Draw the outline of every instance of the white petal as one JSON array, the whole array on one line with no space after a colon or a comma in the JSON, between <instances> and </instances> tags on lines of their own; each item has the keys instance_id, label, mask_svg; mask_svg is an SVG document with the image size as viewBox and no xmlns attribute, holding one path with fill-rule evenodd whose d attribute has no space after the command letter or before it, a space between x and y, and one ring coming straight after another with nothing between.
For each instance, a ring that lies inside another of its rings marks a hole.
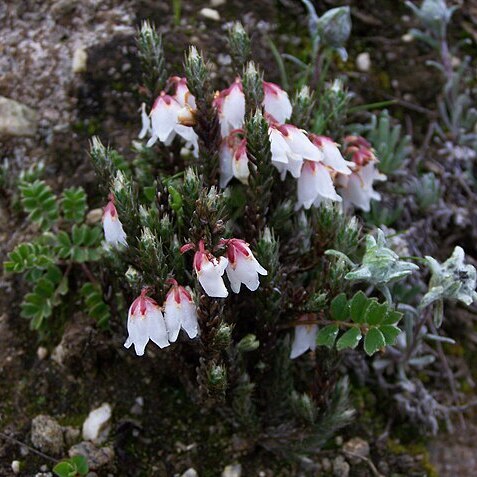
<instances>
[{"instance_id":1,"label":"white petal","mask_svg":"<svg viewBox=\"0 0 477 477\"><path fill-rule=\"evenodd\" d=\"M147 323L150 339L161 348L169 346L168 335L167 331L166 326L162 312L156 307L152 307L146 314L145 320Z\"/></svg>"},{"instance_id":2,"label":"white petal","mask_svg":"<svg viewBox=\"0 0 477 477\"><path fill-rule=\"evenodd\" d=\"M318 329L317 325L300 325L295 327L294 339L290 355L291 360L296 358L310 349L313 350L316 348L316 337Z\"/></svg>"},{"instance_id":3,"label":"white petal","mask_svg":"<svg viewBox=\"0 0 477 477\"><path fill-rule=\"evenodd\" d=\"M315 169L315 177L318 195L324 198L336 201L341 201L341 197L336 193L332 179L329 171L324 165L317 163Z\"/></svg>"},{"instance_id":4,"label":"white petal","mask_svg":"<svg viewBox=\"0 0 477 477\"><path fill-rule=\"evenodd\" d=\"M170 136L172 131L174 131L178 123L178 118L181 108L177 102L171 98L169 105L160 97L157 104L153 109L151 113L151 124L153 136L157 136L161 142L165 142Z\"/></svg>"},{"instance_id":5,"label":"white petal","mask_svg":"<svg viewBox=\"0 0 477 477\"><path fill-rule=\"evenodd\" d=\"M251 291L256 291L260 283L258 274L266 275L268 273L265 270L251 254L247 257L237 252L235 267L233 267L230 263L226 270L232 289L235 293L239 293L242 283Z\"/></svg>"},{"instance_id":6,"label":"white petal","mask_svg":"<svg viewBox=\"0 0 477 477\"><path fill-rule=\"evenodd\" d=\"M285 138L289 145L292 152L300 156L304 159L315 161L322 161L323 157L323 154L320 149L311 142L302 130L290 125L285 126L289 134Z\"/></svg>"},{"instance_id":7,"label":"white petal","mask_svg":"<svg viewBox=\"0 0 477 477\"><path fill-rule=\"evenodd\" d=\"M149 340L149 333L147 324L144 319L142 315L138 314L139 315L132 315L128 320L127 327L129 336L124 345L128 349L133 343L134 345L135 351L138 356L143 356L145 348Z\"/></svg>"},{"instance_id":8,"label":"white petal","mask_svg":"<svg viewBox=\"0 0 477 477\"><path fill-rule=\"evenodd\" d=\"M213 263L207 260L203 261L201 270L198 273L198 277L199 281L207 295L211 297L220 297L224 298L228 296L228 292L223 281L222 276L227 265L228 261L225 257L221 257L217 262Z\"/></svg>"},{"instance_id":9,"label":"white petal","mask_svg":"<svg viewBox=\"0 0 477 477\"><path fill-rule=\"evenodd\" d=\"M269 130L270 142L272 158L273 162L283 163L288 164L288 155L292 153L289 145L282 134L276 128L270 127Z\"/></svg>"},{"instance_id":10,"label":"white petal","mask_svg":"<svg viewBox=\"0 0 477 477\"><path fill-rule=\"evenodd\" d=\"M233 150L225 143L228 141L224 141L220 148L219 152L220 164L220 187L225 188L233 177L234 176L233 167Z\"/></svg>"},{"instance_id":11,"label":"white petal","mask_svg":"<svg viewBox=\"0 0 477 477\"><path fill-rule=\"evenodd\" d=\"M291 117L292 111L292 107L288 95L285 91L278 87L275 88L274 84L271 88L264 87L264 96L263 105L265 112L269 114L279 123L284 123Z\"/></svg>"},{"instance_id":12,"label":"white petal","mask_svg":"<svg viewBox=\"0 0 477 477\"><path fill-rule=\"evenodd\" d=\"M347 175L351 174L354 163L345 160L342 156L338 147L334 143L330 141L324 140L323 143L322 149L324 157L323 162L332 168L336 171L342 174Z\"/></svg>"},{"instance_id":13,"label":"white petal","mask_svg":"<svg viewBox=\"0 0 477 477\"><path fill-rule=\"evenodd\" d=\"M181 309L180 305L176 303L172 295L172 299L166 299L164 317L168 334L168 338L170 342L176 342L181 326Z\"/></svg>"},{"instance_id":14,"label":"white petal","mask_svg":"<svg viewBox=\"0 0 477 477\"><path fill-rule=\"evenodd\" d=\"M221 110L221 132L223 137L227 136L232 130L241 128L243 125L245 113L245 98L243 93L238 86L232 86L229 94L224 97Z\"/></svg>"},{"instance_id":15,"label":"white petal","mask_svg":"<svg viewBox=\"0 0 477 477\"><path fill-rule=\"evenodd\" d=\"M124 231L123 227L120 221L117 216L113 217L109 213L105 213L103 220L103 228L106 242L112 245L116 246L119 244L127 246L126 235Z\"/></svg>"},{"instance_id":16,"label":"white petal","mask_svg":"<svg viewBox=\"0 0 477 477\"><path fill-rule=\"evenodd\" d=\"M249 162L246 156L239 159L238 160L234 158L232 162L233 174L241 183L246 184L248 183L248 178L250 173L249 168Z\"/></svg>"},{"instance_id":17,"label":"white petal","mask_svg":"<svg viewBox=\"0 0 477 477\"><path fill-rule=\"evenodd\" d=\"M192 340L194 338L198 335L198 325L197 310L195 304L196 303L184 301L182 304L182 328Z\"/></svg>"}]
</instances>

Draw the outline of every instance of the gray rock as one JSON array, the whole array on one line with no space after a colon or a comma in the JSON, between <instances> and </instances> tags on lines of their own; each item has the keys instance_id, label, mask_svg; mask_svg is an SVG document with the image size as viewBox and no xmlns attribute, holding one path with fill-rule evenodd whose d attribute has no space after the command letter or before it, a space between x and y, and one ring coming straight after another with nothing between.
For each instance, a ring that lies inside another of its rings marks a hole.
<instances>
[{"instance_id":1,"label":"gray rock","mask_svg":"<svg viewBox=\"0 0 477 477\"><path fill-rule=\"evenodd\" d=\"M350 472L350 465L346 461L343 456L340 455L335 458L333 462L333 475L336 477L348 477Z\"/></svg>"},{"instance_id":2,"label":"gray rock","mask_svg":"<svg viewBox=\"0 0 477 477\"><path fill-rule=\"evenodd\" d=\"M67 427L63 427L64 437L65 442L68 447L72 446L74 443L78 441L81 433L80 430L71 426L65 426Z\"/></svg>"},{"instance_id":3,"label":"gray rock","mask_svg":"<svg viewBox=\"0 0 477 477\"><path fill-rule=\"evenodd\" d=\"M63 429L55 419L47 415L38 415L32 420L31 433L31 440L34 447L43 452L49 454L58 455L62 453L64 448L64 442Z\"/></svg>"},{"instance_id":4,"label":"gray rock","mask_svg":"<svg viewBox=\"0 0 477 477\"><path fill-rule=\"evenodd\" d=\"M368 442L358 437L355 437L346 442L343 447L343 451L352 464L356 464L360 462L365 458L368 458L370 454L370 447Z\"/></svg>"},{"instance_id":5,"label":"gray rock","mask_svg":"<svg viewBox=\"0 0 477 477\"><path fill-rule=\"evenodd\" d=\"M68 452L69 456L72 457L78 455L82 455L87 459L89 470L94 471L109 464L113 461L115 454L113 448L108 446L106 447L98 447L91 442L87 441L84 441L71 447Z\"/></svg>"},{"instance_id":6,"label":"gray rock","mask_svg":"<svg viewBox=\"0 0 477 477\"><path fill-rule=\"evenodd\" d=\"M0 137L5 136L15 136L19 137L28 136L33 136L36 134L38 123L38 117L36 111L23 104L11 99L1 96L0 97Z\"/></svg>"},{"instance_id":7,"label":"gray rock","mask_svg":"<svg viewBox=\"0 0 477 477\"><path fill-rule=\"evenodd\" d=\"M242 473L242 469L241 464L233 464L225 467L222 473L222 477L241 477Z\"/></svg>"}]
</instances>

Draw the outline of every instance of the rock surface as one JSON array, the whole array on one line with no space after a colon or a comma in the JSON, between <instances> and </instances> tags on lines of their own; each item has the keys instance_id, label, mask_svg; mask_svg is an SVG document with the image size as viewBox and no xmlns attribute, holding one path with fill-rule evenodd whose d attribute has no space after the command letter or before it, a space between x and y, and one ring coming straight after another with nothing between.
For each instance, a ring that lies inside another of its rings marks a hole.
<instances>
[{"instance_id":1,"label":"rock surface","mask_svg":"<svg viewBox=\"0 0 477 477\"><path fill-rule=\"evenodd\" d=\"M31 440L34 447L42 452L47 453L45 454L59 455L63 452L64 446L64 442L63 429L55 419L47 415L38 415L32 420L31 433Z\"/></svg>"},{"instance_id":2,"label":"rock surface","mask_svg":"<svg viewBox=\"0 0 477 477\"><path fill-rule=\"evenodd\" d=\"M0 96L0 137L11 136L23 137L26 136L33 136L36 134L38 123L38 117L37 112L24 104L8 98Z\"/></svg>"},{"instance_id":3,"label":"rock surface","mask_svg":"<svg viewBox=\"0 0 477 477\"><path fill-rule=\"evenodd\" d=\"M68 453L70 457L78 455L83 455L88 461L89 470L96 470L109 464L113 461L115 454L113 448L108 446L106 447L98 447L91 442L87 441L84 441L71 447Z\"/></svg>"}]
</instances>

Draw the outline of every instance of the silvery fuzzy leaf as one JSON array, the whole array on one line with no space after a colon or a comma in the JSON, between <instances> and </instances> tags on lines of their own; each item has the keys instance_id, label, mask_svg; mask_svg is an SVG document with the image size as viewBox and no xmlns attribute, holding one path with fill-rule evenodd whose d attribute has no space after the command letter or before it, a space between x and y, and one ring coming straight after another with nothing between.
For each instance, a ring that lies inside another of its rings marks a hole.
<instances>
[{"instance_id":1,"label":"silvery fuzzy leaf","mask_svg":"<svg viewBox=\"0 0 477 477\"><path fill-rule=\"evenodd\" d=\"M367 281L374 285L385 285L393 281L399 280L410 274L415 270L418 269L417 265L401 260L396 253L386 246L386 240L383 231L378 228L377 235L377 239L370 235L366 236L366 251L362 261L362 265L348 273L344 278L355 281L360 280Z\"/></svg>"},{"instance_id":2,"label":"silvery fuzzy leaf","mask_svg":"<svg viewBox=\"0 0 477 477\"><path fill-rule=\"evenodd\" d=\"M431 256L425 256L432 274L429 284L429 290L424 296L419 307L423 308L435 301L440 299L457 300L469 305L477 299L477 294L475 290L477 279L477 273L475 267L469 264L464 264L465 253L461 247L455 247L451 257L441 264Z\"/></svg>"},{"instance_id":3,"label":"silvery fuzzy leaf","mask_svg":"<svg viewBox=\"0 0 477 477\"><path fill-rule=\"evenodd\" d=\"M351 33L351 22L350 9L348 6L342 7L333 8L324 13L318 20L317 23L318 31L322 40L328 45L335 48L343 48Z\"/></svg>"}]
</instances>

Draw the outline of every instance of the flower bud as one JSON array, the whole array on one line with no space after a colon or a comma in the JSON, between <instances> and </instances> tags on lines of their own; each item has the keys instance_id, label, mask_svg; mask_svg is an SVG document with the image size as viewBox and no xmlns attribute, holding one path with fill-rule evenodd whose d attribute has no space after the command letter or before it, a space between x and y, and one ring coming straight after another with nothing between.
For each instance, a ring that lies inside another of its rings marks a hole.
<instances>
[{"instance_id":1,"label":"flower bud","mask_svg":"<svg viewBox=\"0 0 477 477\"><path fill-rule=\"evenodd\" d=\"M243 353L248 352L250 352L256 350L261 345L254 334L247 334L247 335L243 337L240 341L237 346L238 350Z\"/></svg>"},{"instance_id":2,"label":"flower bud","mask_svg":"<svg viewBox=\"0 0 477 477\"><path fill-rule=\"evenodd\" d=\"M343 48L351 33L351 25L350 8L346 6L347 7L339 7L331 9L324 13L318 20L318 31L320 35L321 41L330 46L336 48Z\"/></svg>"}]
</instances>

